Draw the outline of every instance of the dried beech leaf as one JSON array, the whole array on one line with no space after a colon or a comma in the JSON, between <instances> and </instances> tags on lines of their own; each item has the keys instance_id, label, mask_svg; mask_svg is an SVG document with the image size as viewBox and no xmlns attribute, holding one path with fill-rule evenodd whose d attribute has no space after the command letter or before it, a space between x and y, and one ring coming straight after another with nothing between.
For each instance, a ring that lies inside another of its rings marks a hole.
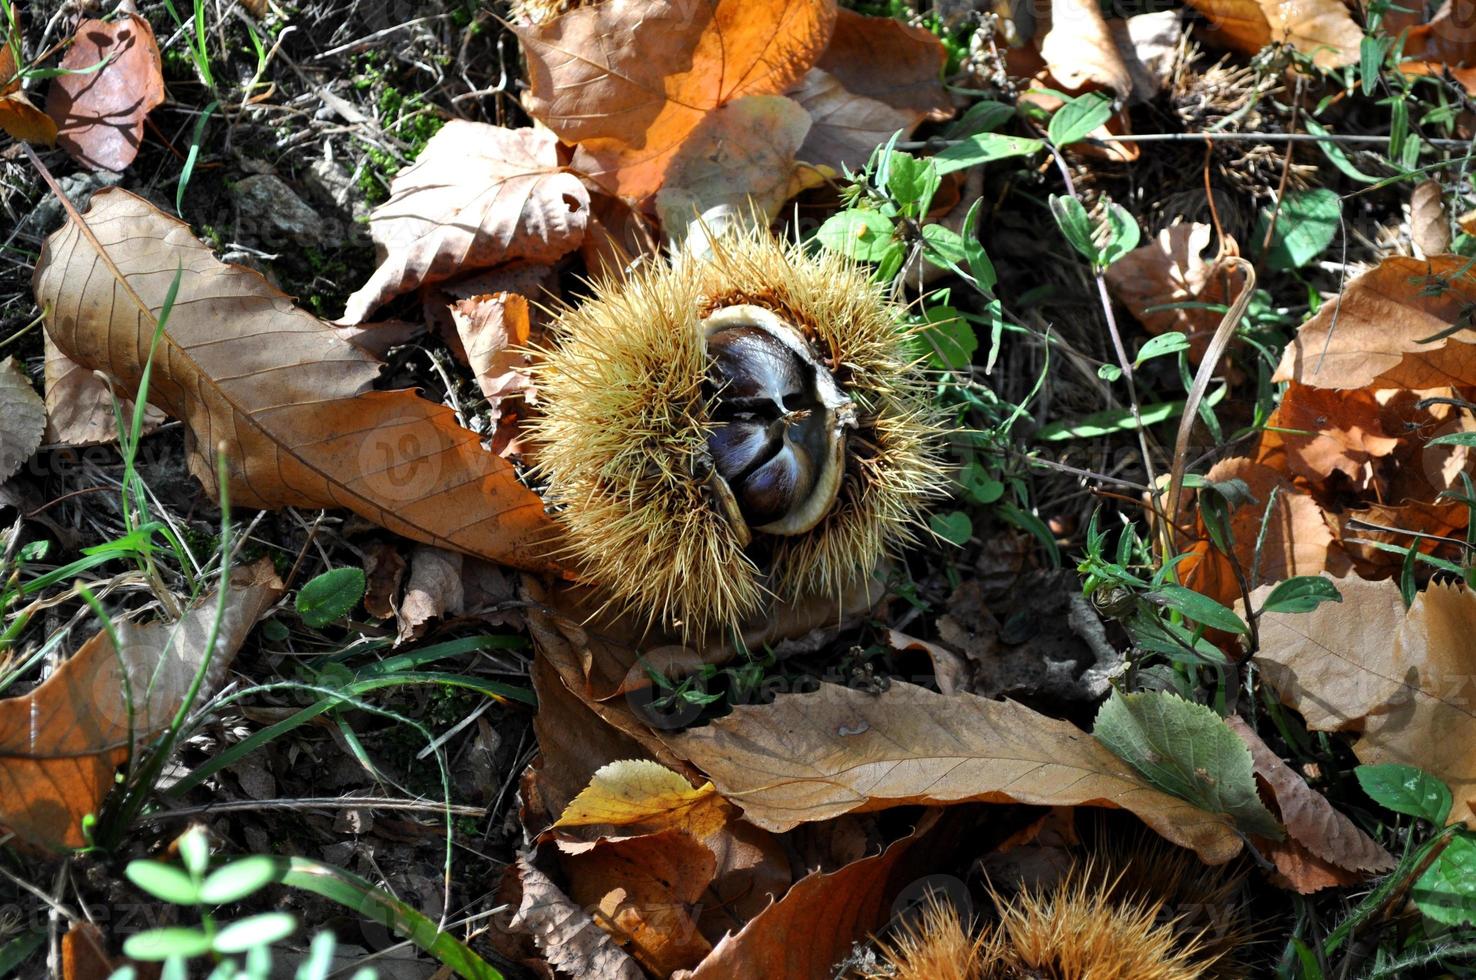
<instances>
[{"instance_id":1,"label":"dried beech leaf","mask_svg":"<svg viewBox=\"0 0 1476 980\"><path fill-rule=\"evenodd\" d=\"M457 425L452 410L405 392L372 391L379 364L248 269L221 264L182 224L126 190L110 189L95 194L86 218L105 255L72 222L46 239L33 284L53 341L83 367L105 371L118 381L120 393L135 394L169 287L180 269L179 292L155 356L149 400L186 424L194 440L191 467L207 486L213 486L211 457L221 441L227 446L232 502L257 507L347 508L401 536L532 569L549 570L556 532L538 497L518 481L510 463L482 449L477 435Z\"/></svg>"},{"instance_id":2,"label":"dried beech leaf","mask_svg":"<svg viewBox=\"0 0 1476 980\"><path fill-rule=\"evenodd\" d=\"M1368 482L1373 461L1390 455L1400 446L1400 440L1387 435L1380 417L1381 407L1370 391L1318 388L1291 382L1283 394L1280 404L1267 422L1257 456L1259 460L1288 474L1320 483L1335 471L1345 474L1354 486L1361 488Z\"/></svg>"},{"instance_id":3,"label":"dried beech leaf","mask_svg":"<svg viewBox=\"0 0 1476 980\"><path fill-rule=\"evenodd\" d=\"M1324 731L1361 730L1353 751L1364 764L1400 763L1421 768L1450 785L1455 800L1448 820L1476 827L1476 721L1471 709L1472 670L1471 637L1476 635L1476 594L1462 586L1435 583L1418 595L1406 614L1397 582L1350 578L1339 582L1343 603L1322 605L1308 614L1266 613L1260 621L1261 652L1255 658L1285 704L1301 712L1310 728Z\"/></svg>"},{"instance_id":4,"label":"dried beech leaf","mask_svg":"<svg viewBox=\"0 0 1476 980\"><path fill-rule=\"evenodd\" d=\"M208 641L218 607L213 595L199 601L177 624L118 622L119 648L105 629L92 637L36 689L24 696L0 701L0 823L27 844L61 850L84 846L81 818L96 811L114 782L114 770L130 756L130 729L136 746L143 746L172 722L209 650ZM234 573L201 696L208 696L224 677L226 669L254 624L284 590L267 558Z\"/></svg>"},{"instance_id":5,"label":"dried beech leaf","mask_svg":"<svg viewBox=\"0 0 1476 980\"><path fill-rule=\"evenodd\" d=\"M864 165L878 146L883 144L898 130L909 131L915 123L910 124L911 114L880 101L849 92L836 77L816 67L807 73L799 87L790 91L789 96L809 114L811 126L796 155L806 163L828 167L840 174L844 166L856 170Z\"/></svg>"},{"instance_id":6,"label":"dried beech leaf","mask_svg":"<svg viewBox=\"0 0 1476 980\"><path fill-rule=\"evenodd\" d=\"M147 114L166 100L161 57L152 28L142 16L132 13L112 22L92 19L82 21L60 67L74 73L59 75L53 82L46 101L46 112L58 125L58 143L78 162L95 170L124 171L137 155ZM102 62L102 68L87 70Z\"/></svg>"},{"instance_id":7,"label":"dried beech leaf","mask_svg":"<svg viewBox=\"0 0 1476 980\"><path fill-rule=\"evenodd\" d=\"M1273 41L1289 43L1302 52L1310 55L1317 65L1324 68L1340 67L1358 62L1363 32L1341 0L1190 0L1191 6L1209 20L1213 29L1203 34L1216 44L1244 54L1255 54Z\"/></svg>"},{"instance_id":8,"label":"dried beech leaf","mask_svg":"<svg viewBox=\"0 0 1476 980\"><path fill-rule=\"evenodd\" d=\"M522 889L521 903L511 925L512 930L530 935L551 966L581 980L645 980L645 974L632 958L616 946L613 940L596 924L589 911L571 899L545 874L534 867L525 855L517 860Z\"/></svg>"},{"instance_id":9,"label":"dried beech leaf","mask_svg":"<svg viewBox=\"0 0 1476 980\"><path fill-rule=\"evenodd\" d=\"M1420 255L1428 257L1448 252L1451 244L1451 231L1449 217L1444 207L1442 187L1438 181L1426 180L1417 185L1411 193L1410 212L1411 238Z\"/></svg>"},{"instance_id":10,"label":"dried beech leaf","mask_svg":"<svg viewBox=\"0 0 1476 980\"><path fill-rule=\"evenodd\" d=\"M709 781L695 789L678 773L651 760L629 759L607 764L595 773L589 785L566 808L554 827L602 825L617 827L639 827L645 834L673 829L685 831L700 839L715 833L728 820L731 810Z\"/></svg>"},{"instance_id":11,"label":"dried beech leaf","mask_svg":"<svg viewBox=\"0 0 1476 980\"><path fill-rule=\"evenodd\" d=\"M1129 810L1167 839L1195 850L1207 863L1223 863L1241 847L1227 817L1207 812L1157 790L1091 736L1065 721L1049 718L1014 702L997 702L970 695L945 696L906 683L896 683L878 695L826 683L815 693L782 695L769 705L740 706L705 727L666 737L667 743L708 775L724 796L741 807L747 820L776 833L843 814L906 805L966 802L1017 802L1035 805L1095 805Z\"/></svg>"},{"instance_id":12,"label":"dried beech leaf","mask_svg":"<svg viewBox=\"0 0 1476 980\"><path fill-rule=\"evenodd\" d=\"M1233 263L1218 264L1202 256L1212 241L1213 229L1207 224L1180 224L1161 230L1155 240L1128 253L1106 269L1105 278L1112 292L1152 335L1176 330L1189 336L1193 360L1199 360L1218 326L1222 314L1208 308L1166 308L1200 304L1231 305L1243 287L1246 274Z\"/></svg>"},{"instance_id":13,"label":"dried beech leaf","mask_svg":"<svg viewBox=\"0 0 1476 980\"><path fill-rule=\"evenodd\" d=\"M114 443L118 437L117 419L114 413L114 397L108 386L92 371L83 367L65 355L48 334L44 334L44 371L47 420L46 437L48 442L72 446ZM146 405L142 432L149 433L166 419L162 412L151 405ZM125 421L131 421L134 405L132 399L120 398L116 407Z\"/></svg>"},{"instance_id":14,"label":"dried beech leaf","mask_svg":"<svg viewBox=\"0 0 1476 980\"><path fill-rule=\"evenodd\" d=\"M1249 748L1256 773L1270 789L1289 839L1311 853L1315 861L1301 860L1289 852L1275 851L1273 856L1278 868L1297 892L1307 894L1336 883L1335 877L1317 867L1322 862L1351 874L1355 881L1372 874L1391 871L1397 863L1391 854L1338 811L1268 747L1256 732L1239 717L1231 716L1226 722Z\"/></svg>"},{"instance_id":15,"label":"dried beech leaf","mask_svg":"<svg viewBox=\"0 0 1476 980\"><path fill-rule=\"evenodd\" d=\"M1324 303L1317 314L1303 324L1284 352L1274 381L1293 380L1321 388L1425 388L1476 384L1476 344L1462 342L1469 332L1452 328L1466 322L1470 308L1476 304L1476 275L1467 259L1455 256L1439 256L1426 260L1392 256L1372 270L1352 280L1337 300Z\"/></svg>"},{"instance_id":16,"label":"dried beech leaf","mask_svg":"<svg viewBox=\"0 0 1476 980\"><path fill-rule=\"evenodd\" d=\"M827 980L834 975L834 965L849 953L853 945L885 927L892 912L891 903L904 886L916 880L922 870L910 858L937 823L937 812L926 814L912 834L891 844L882 853L857 860L836 871L811 873L794 884L782 898L767 907L738 931L725 936L695 971L675 974L673 980L728 980L732 978L785 978L791 980Z\"/></svg>"},{"instance_id":17,"label":"dried beech leaf","mask_svg":"<svg viewBox=\"0 0 1476 980\"><path fill-rule=\"evenodd\" d=\"M23 90L14 51L10 43L11 30L19 34L19 16L11 4L10 12L14 19L8 27L0 24L0 129L15 139L50 146L56 142L58 128L52 118L33 105Z\"/></svg>"},{"instance_id":18,"label":"dried beech leaf","mask_svg":"<svg viewBox=\"0 0 1476 980\"><path fill-rule=\"evenodd\" d=\"M390 199L375 209L370 220L371 234L381 254L381 263L367 282L349 298L342 323L358 324L388 300L426 285L517 259L548 263L578 248L585 236L590 204L588 192L577 177L561 169L554 135L529 128L511 129L454 119L432 137L414 164L393 178Z\"/></svg>"},{"instance_id":19,"label":"dried beech leaf","mask_svg":"<svg viewBox=\"0 0 1476 980\"><path fill-rule=\"evenodd\" d=\"M13 357L6 357L0 364L0 482L8 480L35 451L40 445L46 425L46 407Z\"/></svg>"},{"instance_id":20,"label":"dried beech leaf","mask_svg":"<svg viewBox=\"0 0 1476 980\"><path fill-rule=\"evenodd\" d=\"M782 95L812 67L828 43L836 16L835 0L717 0L696 4L675 0L614 0L577 8L545 23L517 27L528 62L530 88L526 100L530 114L568 143L578 144L574 165L614 195L642 199L659 189L674 155L710 112L746 95Z\"/></svg>"},{"instance_id":21,"label":"dried beech leaf","mask_svg":"<svg viewBox=\"0 0 1476 980\"><path fill-rule=\"evenodd\" d=\"M502 398L532 394L533 382L528 371L528 357L518 350L529 342L531 326L529 305L525 296L509 292L499 292L457 301L450 309L453 322L479 386L492 407L499 415Z\"/></svg>"},{"instance_id":22,"label":"dried beech leaf","mask_svg":"<svg viewBox=\"0 0 1476 980\"><path fill-rule=\"evenodd\" d=\"M1042 26L1044 31L1039 44L1040 53L1053 77L1068 91L1077 91L1089 88L1107 88L1122 99L1128 98L1134 90L1132 74L1120 55L1116 44L1098 5L1092 0L1050 0Z\"/></svg>"}]
</instances>

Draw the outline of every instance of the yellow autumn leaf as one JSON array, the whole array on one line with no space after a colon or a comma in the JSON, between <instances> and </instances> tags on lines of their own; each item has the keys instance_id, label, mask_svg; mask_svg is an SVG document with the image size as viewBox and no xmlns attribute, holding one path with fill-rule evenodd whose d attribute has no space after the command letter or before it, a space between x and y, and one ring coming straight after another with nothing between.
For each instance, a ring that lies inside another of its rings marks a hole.
<instances>
[{"instance_id":1,"label":"yellow autumn leaf","mask_svg":"<svg viewBox=\"0 0 1476 980\"><path fill-rule=\"evenodd\" d=\"M644 834L672 829L685 830L701 840L719 829L728 821L730 809L710 781L694 789L682 775L658 763L648 760L620 760L606 765L595 772L589 784L566 808L554 827L609 825L624 827L639 826Z\"/></svg>"}]
</instances>

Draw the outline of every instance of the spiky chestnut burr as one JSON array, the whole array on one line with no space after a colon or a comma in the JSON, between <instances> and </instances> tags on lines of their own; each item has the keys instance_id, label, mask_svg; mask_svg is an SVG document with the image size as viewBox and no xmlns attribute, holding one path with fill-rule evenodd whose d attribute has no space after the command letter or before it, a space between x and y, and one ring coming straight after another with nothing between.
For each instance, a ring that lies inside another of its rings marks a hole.
<instances>
[{"instance_id":1,"label":"spiky chestnut burr","mask_svg":"<svg viewBox=\"0 0 1476 980\"><path fill-rule=\"evenodd\" d=\"M586 578L608 592L612 605L639 613L655 624L691 635L742 624L772 599L838 598L886 554L910 540L923 506L941 491L940 430L898 310L856 265L832 254L814 255L757 230L718 239L705 256L684 255L670 266L657 262L596 284L592 297L558 314L555 344L536 369L543 414L531 424L546 498L566 530L571 554Z\"/></svg>"}]
</instances>

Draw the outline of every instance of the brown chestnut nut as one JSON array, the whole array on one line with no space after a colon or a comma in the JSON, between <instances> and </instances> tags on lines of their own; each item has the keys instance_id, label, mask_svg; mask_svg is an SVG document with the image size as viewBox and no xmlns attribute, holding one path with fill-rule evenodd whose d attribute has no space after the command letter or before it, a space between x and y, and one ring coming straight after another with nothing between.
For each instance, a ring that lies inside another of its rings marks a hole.
<instances>
[{"instance_id":1,"label":"brown chestnut nut","mask_svg":"<svg viewBox=\"0 0 1476 980\"><path fill-rule=\"evenodd\" d=\"M814 357L801 333L767 309L742 305L722 308L705 319L704 330L711 362L708 374L715 426L707 442L713 463L747 529L778 535L796 535L814 528L836 500L843 474L846 430L854 424L854 410L826 368Z\"/></svg>"}]
</instances>

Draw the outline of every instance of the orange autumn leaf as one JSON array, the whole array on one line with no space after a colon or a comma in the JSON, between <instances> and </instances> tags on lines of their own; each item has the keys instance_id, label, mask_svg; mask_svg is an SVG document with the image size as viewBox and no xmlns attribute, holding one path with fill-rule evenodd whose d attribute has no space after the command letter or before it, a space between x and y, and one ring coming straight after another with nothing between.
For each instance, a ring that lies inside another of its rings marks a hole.
<instances>
[{"instance_id":1,"label":"orange autumn leaf","mask_svg":"<svg viewBox=\"0 0 1476 980\"><path fill-rule=\"evenodd\" d=\"M123 395L136 393L168 293L179 269L178 294L153 361L149 400L186 424L192 438L191 470L208 487L214 487L214 452L225 441L233 503L259 507L347 508L405 537L535 570L552 569L557 533L539 498L519 482L511 464L482 448L478 435L458 425L452 410L407 391L372 391L380 364L248 269L221 264L184 224L128 192L110 188L95 195L85 218L97 239L90 239L71 222L47 239L33 279L38 303L47 311L46 328L58 347L79 364L111 374Z\"/></svg>"},{"instance_id":2,"label":"orange autumn leaf","mask_svg":"<svg viewBox=\"0 0 1476 980\"><path fill-rule=\"evenodd\" d=\"M202 693L207 696L224 679L226 668L256 622L284 590L268 557L234 574L218 626L215 596L203 598L176 624L118 622L118 646L107 629L94 635L39 686L25 696L0 700L0 824L28 845L61 850L84 846L81 818L97 811L114 782L114 772L135 750L169 727L209 652L212 627L216 627L216 641Z\"/></svg>"},{"instance_id":3,"label":"orange autumn leaf","mask_svg":"<svg viewBox=\"0 0 1476 980\"><path fill-rule=\"evenodd\" d=\"M577 8L543 23L515 27L524 45L530 77L527 103L530 114L566 142L579 145L573 164L613 195L642 199L658 190L674 157L691 133L715 110L746 95L780 95L798 82L824 51L836 19L835 0L717 0L699 5L673 0L611 0L605 3Z\"/></svg>"},{"instance_id":4,"label":"orange autumn leaf","mask_svg":"<svg viewBox=\"0 0 1476 980\"><path fill-rule=\"evenodd\" d=\"M21 33L18 11L11 5L12 21L0 42L0 128L14 139L50 146L56 142L57 130L55 122L45 113L34 106L22 88L16 49Z\"/></svg>"},{"instance_id":5,"label":"orange autumn leaf","mask_svg":"<svg viewBox=\"0 0 1476 980\"><path fill-rule=\"evenodd\" d=\"M1214 44L1245 54L1255 54L1271 42L1287 43L1306 54L1321 68L1335 68L1358 62L1363 31L1341 0L1191 0L1191 6L1210 22L1200 33Z\"/></svg>"},{"instance_id":6,"label":"orange autumn leaf","mask_svg":"<svg viewBox=\"0 0 1476 980\"><path fill-rule=\"evenodd\" d=\"M1283 394L1281 402L1266 423L1257 459L1290 475L1321 483L1333 472L1342 472L1355 487L1361 488L1369 482L1372 463L1393 453L1401 441L1387 434L1380 417L1381 407L1370 391L1326 389L1291 382Z\"/></svg>"},{"instance_id":7,"label":"orange autumn leaf","mask_svg":"<svg viewBox=\"0 0 1476 980\"><path fill-rule=\"evenodd\" d=\"M148 113L165 101L162 61L152 28L144 18L132 13L112 22L91 19L81 22L60 67L71 73L58 76L51 85L46 102L46 112L58 125L58 143L78 162L93 169L121 172L136 158Z\"/></svg>"}]
</instances>

